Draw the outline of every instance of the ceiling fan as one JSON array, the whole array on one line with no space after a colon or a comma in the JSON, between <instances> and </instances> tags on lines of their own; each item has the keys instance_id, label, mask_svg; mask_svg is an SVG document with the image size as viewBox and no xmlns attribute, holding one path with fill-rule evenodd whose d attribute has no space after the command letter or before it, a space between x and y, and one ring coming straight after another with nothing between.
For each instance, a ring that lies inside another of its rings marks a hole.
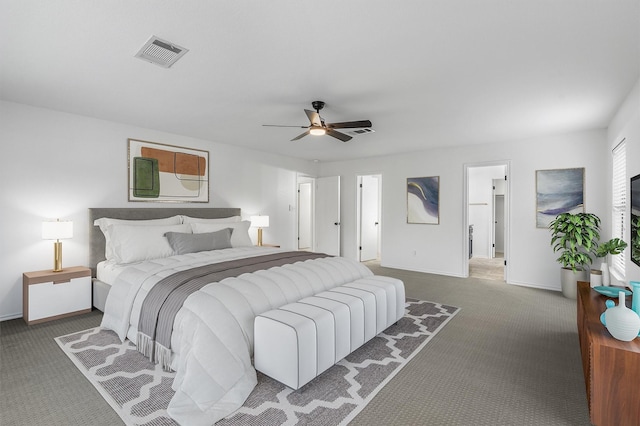
<instances>
[{"instance_id":1,"label":"ceiling fan","mask_svg":"<svg viewBox=\"0 0 640 426\"><path fill-rule=\"evenodd\" d=\"M363 120L335 123L326 123L319 113L321 109L323 109L325 102L321 101L313 101L312 106L316 111L304 110L311 124L307 126L268 125L264 125L262 126L275 127L287 127L306 128L307 130L303 133L292 139L292 141L298 140L310 134L313 135L326 135L331 136L347 143L353 137L335 130L336 129L364 128L373 126L370 120Z\"/></svg>"}]
</instances>

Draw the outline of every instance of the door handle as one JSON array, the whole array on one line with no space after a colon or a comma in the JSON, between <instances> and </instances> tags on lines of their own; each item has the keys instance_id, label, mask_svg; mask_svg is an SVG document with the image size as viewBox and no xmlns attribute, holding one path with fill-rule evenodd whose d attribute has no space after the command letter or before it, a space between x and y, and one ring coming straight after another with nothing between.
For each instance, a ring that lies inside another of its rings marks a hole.
<instances>
[{"instance_id":1,"label":"door handle","mask_svg":"<svg viewBox=\"0 0 640 426\"><path fill-rule=\"evenodd\" d=\"M379 222L375 222L374 225L377 225L375 226L379 225Z\"/></svg>"},{"instance_id":2,"label":"door handle","mask_svg":"<svg viewBox=\"0 0 640 426\"><path fill-rule=\"evenodd\" d=\"M340 225L340 222L335 222L334 225Z\"/></svg>"}]
</instances>

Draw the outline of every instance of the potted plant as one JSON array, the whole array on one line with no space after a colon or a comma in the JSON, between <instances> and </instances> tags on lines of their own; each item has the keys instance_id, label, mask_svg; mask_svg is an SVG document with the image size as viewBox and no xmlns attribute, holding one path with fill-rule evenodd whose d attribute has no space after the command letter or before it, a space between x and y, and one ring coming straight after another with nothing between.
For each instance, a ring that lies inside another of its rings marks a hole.
<instances>
[{"instance_id":1,"label":"potted plant","mask_svg":"<svg viewBox=\"0 0 640 426\"><path fill-rule=\"evenodd\" d=\"M561 283L563 295L568 298L577 299L577 281L587 280L587 268L592 262L592 256L598 248L600 219L596 215L589 213L561 213L548 225L552 235L551 244L555 253L560 251L561 255L556 260L562 265L561 274Z\"/></svg>"},{"instance_id":2,"label":"potted plant","mask_svg":"<svg viewBox=\"0 0 640 426\"><path fill-rule=\"evenodd\" d=\"M601 265L602 277L602 284L606 286L610 285L610 279L608 263L607 258L608 255L617 255L621 253L627 246L626 242L618 238L614 238L599 245L595 252L595 256L599 258L604 258Z\"/></svg>"}]
</instances>

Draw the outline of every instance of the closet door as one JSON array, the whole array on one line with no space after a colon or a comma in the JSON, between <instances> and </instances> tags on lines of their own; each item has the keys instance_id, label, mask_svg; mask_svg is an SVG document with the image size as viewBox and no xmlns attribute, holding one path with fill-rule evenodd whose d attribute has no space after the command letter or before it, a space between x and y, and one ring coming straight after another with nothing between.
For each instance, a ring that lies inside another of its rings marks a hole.
<instances>
[{"instance_id":1,"label":"closet door","mask_svg":"<svg viewBox=\"0 0 640 426\"><path fill-rule=\"evenodd\" d=\"M320 178L316 179L315 208L316 226L316 240L315 251L338 256L340 255L340 176Z\"/></svg>"}]
</instances>

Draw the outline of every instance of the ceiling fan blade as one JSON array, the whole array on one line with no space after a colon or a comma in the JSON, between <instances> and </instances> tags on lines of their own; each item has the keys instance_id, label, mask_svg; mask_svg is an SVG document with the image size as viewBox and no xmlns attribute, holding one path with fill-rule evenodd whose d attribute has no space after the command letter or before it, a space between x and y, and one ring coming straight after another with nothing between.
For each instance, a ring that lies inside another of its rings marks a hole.
<instances>
[{"instance_id":1,"label":"ceiling fan blade","mask_svg":"<svg viewBox=\"0 0 640 426\"><path fill-rule=\"evenodd\" d=\"M311 124L315 126L322 126L322 120L320 117L318 112L313 111L305 109L306 110L304 110Z\"/></svg>"},{"instance_id":2,"label":"ceiling fan blade","mask_svg":"<svg viewBox=\"0 0 640 426\"><path fill-rule=\"evenodd\" d=\"M372 125L371 121L367 120L361 120L357 121L353 121L336 123L327 123L327 127L332 129L347 128L362 128L371 127Z\"/></svg>"},{"instance_id":3,"label":"ceiling fan blade","mask_svg":"<svg viewBox=\"0 0 640 426\"><path fill-rule=\"evenodd\" d=\"M292 139L291 140L291 141L295 141L300 139L308 135L309 135L310 131L311 130L307 130L307 131L303 133Z\"/></svg>"},{"instance_id":4,"label":"ceiling fan blade","mask_svg":"<svg viewBox=\"0 0 640 426\"><path fill-rule=\"evenodd\" d=\"M327 135L331 136L340 140L343 142L346 142L352 139L352 137L343 133L336 131L332 129L327 129Z\"/></svg>"},{"instance_id":5,"label":"ceiling fan blade","mask_svg":"<svg viewBox=\"0 0 640 426\"><path fill-rule=\"evenodd\" d=\"M303 126L285 125L278 125L264 124L261 126L270 127L283 127L300 128L307 128L310 126Z\"/></svg>"}]
</instances>

